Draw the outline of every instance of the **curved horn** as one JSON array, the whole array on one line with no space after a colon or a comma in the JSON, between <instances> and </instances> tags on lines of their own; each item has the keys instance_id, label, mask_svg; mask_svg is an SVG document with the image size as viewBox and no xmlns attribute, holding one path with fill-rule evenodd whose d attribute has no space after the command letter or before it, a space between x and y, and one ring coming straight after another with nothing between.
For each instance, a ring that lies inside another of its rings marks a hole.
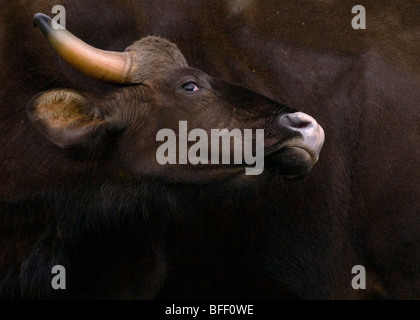
<instances>
[{"instance_id":1,"label":"curved horn","mask_svg":"<svg viewBox=\"0 0 420 320\"><path fill-rule=\"evenodd\" d=\"M65 29L60 29L56 30L52 28L51 22L51 18L46 15L41 13L34 14L34 25L39 27L46 39L60 56L65 61L78 70L90 77L110 82L125 84L131 83L132 79L132 72L134 68L135 60L133 56L130 52L121 52L107 51L95 48L84 42Z\"/></svg>"}]
</instances>

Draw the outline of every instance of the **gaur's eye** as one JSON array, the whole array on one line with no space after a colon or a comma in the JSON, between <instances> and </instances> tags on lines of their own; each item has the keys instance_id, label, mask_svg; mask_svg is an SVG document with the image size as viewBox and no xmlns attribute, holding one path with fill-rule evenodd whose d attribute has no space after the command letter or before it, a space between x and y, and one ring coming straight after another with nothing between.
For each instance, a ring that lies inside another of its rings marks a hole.
<instances>
[{"instance_id":1,"label":"gaur's eye","mask_svg":"<svg viewBox=\"0 0 420 320\"><path fill-rule=\"evenodd\" d=\"M194 82L187 82L182 85L183 90L184 90L188 92L195 92L200 90L200 87Z\"/></svg>"}]
</instances>

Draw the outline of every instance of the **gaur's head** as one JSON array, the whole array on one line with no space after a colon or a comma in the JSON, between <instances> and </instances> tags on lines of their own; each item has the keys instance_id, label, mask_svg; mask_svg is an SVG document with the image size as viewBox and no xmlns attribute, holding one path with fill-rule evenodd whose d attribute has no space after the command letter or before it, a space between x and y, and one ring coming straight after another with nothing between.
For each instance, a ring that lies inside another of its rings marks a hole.
<instances>
[{"instance_id":1,"label":"gaur's head","mask_svg":"<svg viewBox=\"0 0 420 320\"><path fill-rule=\"evenodd\" d=\"M51 26L51 18L39 13L34 18L36 24L59 55L72 66L89 76L107 82L115 83L115 89L102 95L65 89L56 89L36 95L26 109L32 122L41 133L53 143L62 148L80 148L89 152L106 149L106 145L112 143L112 164L117 172L122 170L135 178L147 175L174 181L193 182L206 182L215 180L245 177L245 168L259 167L274 169L281 175L295 176L307 173L317 161L324 141L324 132L320 125L309 115L296 111L245 88L211 76L187 65L186 60L175 44L163 38L152 36L141 39L130 46L123 52L108 52L91 47L66 30L54 30ZM252 173L256 180L262 171Z\"/></svg>"}]
</instances>

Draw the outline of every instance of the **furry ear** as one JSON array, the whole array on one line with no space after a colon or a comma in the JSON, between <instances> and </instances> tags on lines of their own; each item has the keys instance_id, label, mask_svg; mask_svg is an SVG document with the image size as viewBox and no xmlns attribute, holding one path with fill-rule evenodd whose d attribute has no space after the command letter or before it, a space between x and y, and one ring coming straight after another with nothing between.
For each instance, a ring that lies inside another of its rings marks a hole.
<instances>
[{"instance_id":1,"label":"furry ear","mask_svg":"<svg viewBox=\"0 0 420 320\"><path fill-rule=\"evenodd\" d=\"M97 141L99 136L103 136L106 130L107 122L104 118L99 109L91 105L87 99L76 91L64 89L60 90L54 90L43 93L35 97L28 105L26 110L29 117L34 125L45 137L58 146L63 148L88 145L92 143L92 139Z\"/></svg>"}]
</instances>

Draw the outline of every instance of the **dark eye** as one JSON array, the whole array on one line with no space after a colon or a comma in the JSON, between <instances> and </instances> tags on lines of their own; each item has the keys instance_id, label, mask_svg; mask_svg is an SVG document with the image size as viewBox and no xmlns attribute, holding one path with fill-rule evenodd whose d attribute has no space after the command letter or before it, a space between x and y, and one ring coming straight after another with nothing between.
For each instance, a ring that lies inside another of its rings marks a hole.
<instances>
[{"instance_id":1,"label":"dark eye","mask_svg":"<svg viewBox=\"0 0 420 320\"><path fill-rule=\"evenodd\" d=\"M194 82L188 82L182 85L183 90L187 91L188 92L195 92L200 90L200 87Z\"/></svg>"}]
</instances>

